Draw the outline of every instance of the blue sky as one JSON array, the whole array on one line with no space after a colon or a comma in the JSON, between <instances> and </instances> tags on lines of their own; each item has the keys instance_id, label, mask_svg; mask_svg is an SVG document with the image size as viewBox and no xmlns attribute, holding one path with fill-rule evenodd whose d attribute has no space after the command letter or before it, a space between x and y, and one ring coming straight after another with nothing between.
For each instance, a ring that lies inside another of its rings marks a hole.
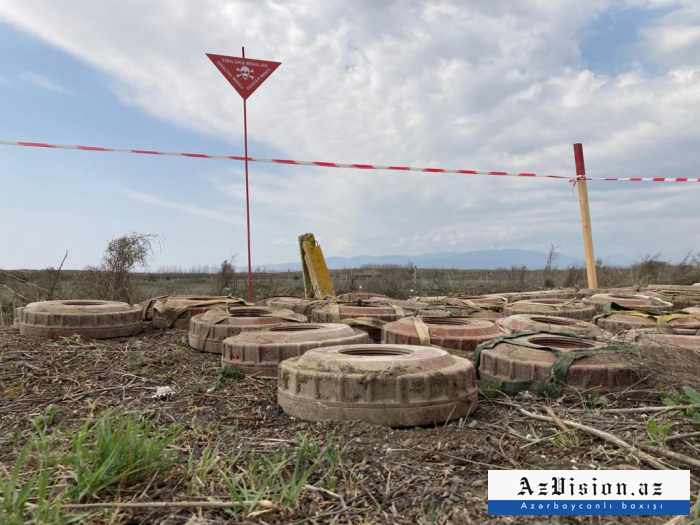
<instances>
[{"instance_id":1,"label":"blue sky","mask_svg":"<svg viewBox=\"0 0 700 525\"><path fill-rule=\"evenodd\" d=\"M0 140L10 140L242 155L241 100L204 56L205 52L236 54L244 43L250 56L284 63L249 101L250 155L318 160L573 173L572 142L583 141L590 176L700 176L695 153L699 136L700 82L698 8L689 2L640 2L541 3L365 2L181 2L179 12L160 3L108 2L98 4L77 0L63 3L9 1L0 7ZM545 250L553 242L570 256L582 256L577 198L568 182L330 170L253 164L251 170L253 265L297 260L296 235L314 231L328 255L385 254L512 248ZM6 220L0 232L0 268L39 268L58 264L68 249L68 268L98 263L106 242L128 231L163 234L165 242L152 267L217 264L234 254L245 261L245 208L242 165L232 162L0 147L0 207ZM654 252L673 260L700 247L697 200L700 185L590 183L596 255L617 263Z\"/></svg>"}]
</instances>

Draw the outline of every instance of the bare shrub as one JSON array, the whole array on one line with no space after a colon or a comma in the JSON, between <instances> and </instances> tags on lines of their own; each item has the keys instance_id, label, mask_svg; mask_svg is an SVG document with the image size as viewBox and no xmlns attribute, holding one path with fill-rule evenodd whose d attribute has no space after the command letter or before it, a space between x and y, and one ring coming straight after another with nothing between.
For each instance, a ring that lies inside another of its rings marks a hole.
<instances>
[{"instance_id":1,"label":"bare shrub","mask_svg":"<svg viewBox=\"0 0 700 525\"><path fill-rule=\"evenodd\" d=\"M647 342L635 336L633 342L619 343L620 356L629 363L646 382L649 386L669 388L688 386L695 388L700 388L700 351L680 347L671 343L654 340L653 335L649 334L645 336L651 338L653 342ZM639 336L644 332L640 329Z\"/></svg>"},{"instance_id":2,"label":"bare shrub","mask_svg":"<svg viewBox=\"0 0 700 525\"><path fill-rule=\"evenodd\" d=\"M89 266L84 269L76 286L76 293L83 298L124 301L131 303L137 294L135 286L132 282L132 274L137 268L146 269L149 262L154 259L153 245L162 246L163 240L160 235L152 234L142 234L134 232L111 240L106 248L100 266Z\"/></svg>"},{"instance_id":3,"label":"bare shrub","mask_svg":"<svg viewBox=\"0 0 700 525\"><path fill-rule=\"evenodd\" d=\"M230 259L223 261L217 275L218 295L227 295L234 292L237 286L237 277L235 271L236 268L234 264L237 256L233 255Z\"/></svg>"},{"instance_id":4,"label":"bare shrub","mask_svg":"<svg viewBox=\"0 0 700 525\"><path fill-rule=\"evenodd\" d=\"M545 281L544 284L545 288L557 288L557 283L552 271L556 260L560 254L558 247L553 244L550 244L550 248L548 253L547 260L544 270Z\"/></svg>"}]
</instances>

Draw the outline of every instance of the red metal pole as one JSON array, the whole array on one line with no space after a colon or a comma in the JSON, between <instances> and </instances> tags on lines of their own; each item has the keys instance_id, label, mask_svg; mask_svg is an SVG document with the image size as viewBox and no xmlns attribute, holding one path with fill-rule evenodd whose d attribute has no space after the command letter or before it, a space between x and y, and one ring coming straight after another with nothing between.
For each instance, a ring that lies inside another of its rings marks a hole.
<instances>
[{"instance_id":1,"label":"red metal pole","mask_svg":"<svg viewBox=\"0 0 700 525\"><path fill-rule=\"evenodd\" d=\"M246 197L247 234L248 267L248 296L249 302L252 302L252 277L251 254L250 216L249 193L248 159L247 130L247 116L246 99L243 100L244 110L244 130L245 164L245 175Z\"/></svg>"},{"instance_id":2,"label":"red metal pole","mask_svg":"<svg viewBox=\"0 0 700 525\"><path fill-rule=\"evenodd\" d=\"M246 201L247 229L248 266L248 296L249 302L252 302L252 276L251 257L250 224L249 190L248 163L247 123L247 115L246 100L244 97L243 102L244 124L245 173ZM245 58L245 50L242 46L242 58Z\"/></svg>"}]
</instances>

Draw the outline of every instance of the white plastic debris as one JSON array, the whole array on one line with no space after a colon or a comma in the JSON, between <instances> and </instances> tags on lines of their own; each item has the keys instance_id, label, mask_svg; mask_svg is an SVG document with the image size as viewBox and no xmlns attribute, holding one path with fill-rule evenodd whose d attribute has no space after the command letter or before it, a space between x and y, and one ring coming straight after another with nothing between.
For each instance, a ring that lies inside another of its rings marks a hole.
<instances>
[{"instance_id":1,"label":"white plastic debris","mask_svg":"<svg viewBox=\"0 0 700 525\"><path fill-rule=\"evenodd\" d=\"M153 396L151 397L162 401L168 399L175 394L172 388L168 386L157 387L157 389Z\"/></svg>"}]
</instances>

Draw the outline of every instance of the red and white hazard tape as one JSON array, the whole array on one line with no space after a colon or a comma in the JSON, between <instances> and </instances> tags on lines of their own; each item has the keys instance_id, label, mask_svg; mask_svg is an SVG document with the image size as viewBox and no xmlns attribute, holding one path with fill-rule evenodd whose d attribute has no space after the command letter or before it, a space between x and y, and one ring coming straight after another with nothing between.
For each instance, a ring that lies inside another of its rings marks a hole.
<instances>
[{"instance_id":1,"label":"red and white hazard tape","mask_svg":"<svg viewBox=\"0 0 700 525\"><path fill-rule=\"evenodd\" d=\"M366 164L345 164L332 162L310 161L303 161L284 159L270 159L247 157L249 162L269 163L334 168L342 168L370 170L410 171L428 173L441 173L521 177L531 177L569 180L573 182L584 179L584 177L575 177L559 175L552 175L518 172L433 168L425 168L398 166L386 166ZM0 141L0 145L19 146L45 148L103 152L126 153L165 156L175 156L196 158L245 161L246 157L222 155L213 155L194 153L166 152L148 150L120 149L75 145L69 145L27 142ZM700 178L672 177L655 177L651 178L635 177L626 178L614 177L607 178L593 177L586 177L585 180L598 181L664 182L700 182Z\"/></svg>"}]
</instances>

